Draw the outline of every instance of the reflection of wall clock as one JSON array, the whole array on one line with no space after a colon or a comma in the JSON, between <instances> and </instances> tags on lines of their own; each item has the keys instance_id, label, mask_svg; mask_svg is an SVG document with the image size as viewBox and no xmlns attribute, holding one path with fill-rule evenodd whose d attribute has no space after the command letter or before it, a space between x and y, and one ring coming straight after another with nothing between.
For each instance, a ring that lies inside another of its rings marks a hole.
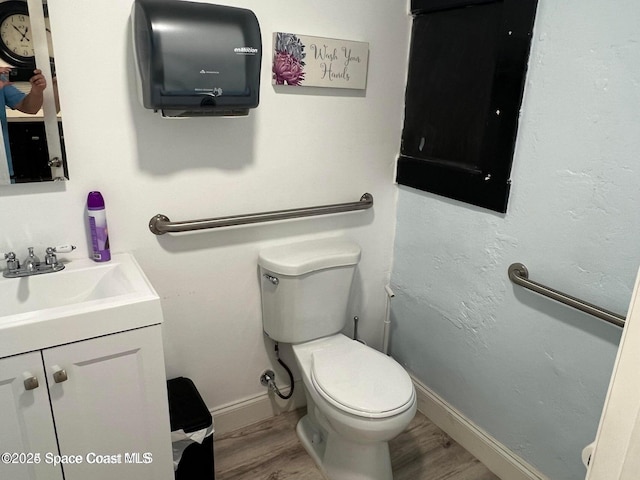
<instances>
[{"instance_id":1,"label":"reflection of wall clock","mask_svg":"<svg viewBox=\"0 0 640 480\"><path fill-rule=\"evenodd\" d=\"M19 67L35 68L35 57L32 33L27 5L26 2L18 0L11 0L0 3L0 56L11 65Z\"/></svg>"}]
</instances>

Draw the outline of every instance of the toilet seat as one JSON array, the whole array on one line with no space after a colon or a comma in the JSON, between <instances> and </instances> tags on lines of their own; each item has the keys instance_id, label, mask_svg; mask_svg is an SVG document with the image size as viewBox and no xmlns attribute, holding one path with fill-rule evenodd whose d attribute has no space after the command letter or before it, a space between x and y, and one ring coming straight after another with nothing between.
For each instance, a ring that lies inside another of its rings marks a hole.
<instances>
[{"instance_id":1,"label":"toilet seat","mask_svg":"<svg viewBox=\"0 0 640 480\"><path fill-rule=\"evenodd\" d=\"M411 379L404 369L393 359L356 341L345 344L318 350L312 353L311 379L316 390L325 400L339 409L360 417L375 418L385 418L399 414L411 407L415 398L415 393Z\"/></svg>"}]
</instances>

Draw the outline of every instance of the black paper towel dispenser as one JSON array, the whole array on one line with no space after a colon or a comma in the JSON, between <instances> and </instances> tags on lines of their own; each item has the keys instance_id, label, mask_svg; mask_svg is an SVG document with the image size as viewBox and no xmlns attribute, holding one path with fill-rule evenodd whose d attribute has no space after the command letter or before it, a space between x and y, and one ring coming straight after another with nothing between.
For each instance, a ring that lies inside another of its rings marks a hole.
<instances>
[{"instance_id":1,"label":"black paper towel dispenser","mask_svg":"<svg viewBox=\"0 0 640 480\"><path fill-rule=\"evenodd\" d=\"M132 13L134 52L138 74L138 94L144 107L162 112L163 116L175 117L202 116L233 116L248 115L249 109L258 107L262 48L260 28L256 17L252 11L240 8L178 0L135 0Z\"/></svg>"}]
</instances>

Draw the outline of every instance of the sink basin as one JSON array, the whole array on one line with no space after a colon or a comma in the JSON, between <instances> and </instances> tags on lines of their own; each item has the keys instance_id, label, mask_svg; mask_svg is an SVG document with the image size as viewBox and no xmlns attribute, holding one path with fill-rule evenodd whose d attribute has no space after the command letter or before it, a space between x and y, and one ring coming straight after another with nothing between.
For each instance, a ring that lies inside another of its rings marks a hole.
<instances>
[{"instance_id":1,"label":"sink basin","mask_svg":"<svg viewBox=\"0 0 640 480\"><path fill-rule=\"evenodd\" d=\"M0 357L48 347L156 324L162 323L162 314L158 295L131 254L115 254L110 262L97 263L89 259L74 260L66 264L66 268L58 272L19 278L0 278Z\"/></svg>"}]
</instances>

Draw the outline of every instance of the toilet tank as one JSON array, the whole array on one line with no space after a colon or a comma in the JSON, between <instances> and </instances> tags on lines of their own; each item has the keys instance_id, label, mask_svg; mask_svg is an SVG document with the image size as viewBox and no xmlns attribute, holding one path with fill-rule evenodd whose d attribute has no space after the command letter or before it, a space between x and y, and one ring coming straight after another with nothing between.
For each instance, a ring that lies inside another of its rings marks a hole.
<instances>
[{"instance_id":1,"label":"toilet tank","mask_svg":"<svg viewBox=\"0 0 640 480\"><path fill-rule=\"evenodd\" d=\"M328 238L266 248L259 253L259 263L262 300L263 330L272 340L289 343L300 343L337 333L344 328L347 318L347 308L351 286L356 266L360 258L361 250L357 244L344 238Z\"/></svg>"}]
</instances>

